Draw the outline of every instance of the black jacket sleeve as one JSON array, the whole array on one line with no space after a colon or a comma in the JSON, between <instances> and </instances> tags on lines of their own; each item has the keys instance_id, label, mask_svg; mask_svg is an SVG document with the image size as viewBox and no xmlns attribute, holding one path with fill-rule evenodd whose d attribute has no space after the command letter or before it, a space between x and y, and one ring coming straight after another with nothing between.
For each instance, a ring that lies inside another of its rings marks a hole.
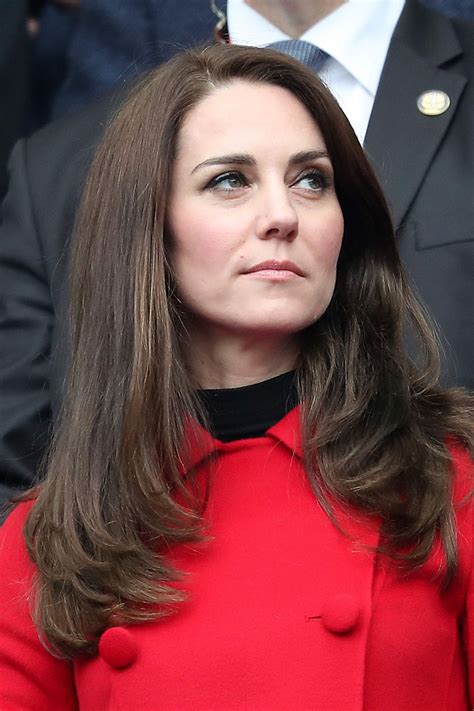
<instances>
[{"instance_id":1,"label":"black jacket sleeve","mask_svg":"<svg viewBox=\"0 0 474 711\"><path fill-rule=\"evenodd\" d=\"M12 491L26 487L34 481L47 440L51 416L49 395L50 341L54 312L48 278L44 264L44 250L39 237L32 204L26 164L26 145L24 139L15 146L10 162L10 184L0 215L0 470L0 503L4 502Z\"/></svg>"},{"instance_id":2,"label":"black jacket sleeve","mask_svg":"<svg viewBox=\"0 0 474 711\"><path fill-rule=\"evenodd\" d=\"M0 211L0 508L11 495L33 484L41 476L41 462L50 439L52 422L60 406L67 360L68 262L75 215L90 161L110 114L120 102L123 95L113 93L72 116L52 123L16 145L11 155L9 187Z\"/></svg>"}]
</instances>

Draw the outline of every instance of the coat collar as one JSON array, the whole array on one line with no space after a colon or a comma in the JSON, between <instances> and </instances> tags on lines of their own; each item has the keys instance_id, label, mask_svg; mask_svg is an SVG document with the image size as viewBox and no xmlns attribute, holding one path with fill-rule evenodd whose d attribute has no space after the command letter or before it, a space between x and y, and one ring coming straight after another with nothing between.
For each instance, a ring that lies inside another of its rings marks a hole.
<instances>
[{"instance_id":1,"label":"coat collar","mask_svg":"<svg viewBox=\"0 0 474 711\"><path fill-rule=\"evenodd\" d=\"M190 420L186 426L186 436L187 450L180 465L181 473L185 475L208 459L230 451L238 446L239 440L225 443L213 437L207 430L194 420ZM333 500L332 505L335 517L343 530L356 541L364 541L364 545L371 547L377 545L379 534L380 521L375 518L371 521L363 514L352 506ZM278 422L266 431L266 436L283 445L295 457L302 463L304 458L304 450L302 438L301 412L301 404L291 410Z\"/></svg>"},{"instance_id":2,"label":"coat collar","mask_svg":"<svg viewBox=\"0 0 474 711\"><path fill-rule=\"evenodd\" d=\"M202 426L194 420L189 420L186 425L185 430L186 449L180 464L180 472L184 475L208 458L230 449L234 446L234 442L225 443L215 438ZM299 404L277 423L267 430L266 436L280 442L299 458L303 459L303 451L301 429L301 409Z\"/></svg>"}]
</instances>

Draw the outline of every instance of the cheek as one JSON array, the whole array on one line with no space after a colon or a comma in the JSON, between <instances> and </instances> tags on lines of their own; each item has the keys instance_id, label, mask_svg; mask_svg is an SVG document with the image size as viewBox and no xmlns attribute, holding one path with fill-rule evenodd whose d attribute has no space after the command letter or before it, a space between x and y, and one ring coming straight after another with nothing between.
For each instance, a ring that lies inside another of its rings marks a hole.
<instances>
[{"instance_id":1,"label":"cheek","mask_svg":"<svg viewBox=\"0 0 474 711\"><path fill-rule=\"evenodd\" d=\"M344 220L342 212L338 211L327 220L325 227L320 234L320 238L318 241L318 253L321 260L330 269L336 266L341 249L344 232Z\"/></svg>"},{"instance_id":2,"label":"cheek","mask_svg":"<svg viewBox=\"0 0 474 711\"><path fill-rule=\"evenodd\" d=\"M229 220L221 224L205 211L195 210L186 210L174 215L169 222L171 241L171 251L172 259L178 278L182 269L191 268L196 271L203 272L213 270L215 275L217 269L226 263L232 252L232 246L235 241L229 233Z\"/></svg>"},{"instance_id":3,"label":"cheek","mask_svg":"<svg viewBox=\"0 0 474 711\"><path fill-rule=\"evenodd\" d=\"M344 232L344 220L342 214L338 220L333 233L328 245L329 253L332 260L337 263L341 249L343 240Z\"/></svg>"}]
</instances>

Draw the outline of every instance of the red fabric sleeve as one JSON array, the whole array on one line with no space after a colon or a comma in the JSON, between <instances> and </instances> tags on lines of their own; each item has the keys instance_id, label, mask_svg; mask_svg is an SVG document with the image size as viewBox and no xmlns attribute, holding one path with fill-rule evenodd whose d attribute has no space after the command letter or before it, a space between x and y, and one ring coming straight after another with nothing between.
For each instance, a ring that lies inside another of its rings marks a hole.
<instances>
[{"instance_id":1,"label":"red fabric sleeve","mask_svg":"<svg viewBox=\"0 0 474 711\"><path fill-rule=\"evenodd\" d=\"M72 665L51 655L41 643L30 613L30 605L34 567L28 555L22 533L24 524L33 503L29 502L18 505L0 529L0 569L1 573L0 592L0 710L5 711L43 711L47 709L59 709L63 711L77 711L78 705L74 685Z\"/></svg>"}]
</instances>

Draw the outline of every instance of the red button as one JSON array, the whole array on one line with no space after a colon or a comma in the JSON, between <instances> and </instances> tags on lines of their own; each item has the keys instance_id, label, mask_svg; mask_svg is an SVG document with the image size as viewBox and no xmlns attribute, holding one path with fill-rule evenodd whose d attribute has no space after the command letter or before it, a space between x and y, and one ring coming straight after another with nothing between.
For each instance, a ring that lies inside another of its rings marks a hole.
<instances>
[{"instance_id":1,"label":"red button","mask_svg":"<svg viewBox=\"0 0 474 711\"><path fill-rule=\"evenodd\" d=\"M138 655L138 647L135 639L131 632L123 627L113 627L105 631L102 635L99 641L99 654L105 662L114 668L121 669L128 667L135 661Z\"/></svg>"},{"instance_id":2,"label":"red button","mask_svg":"<svg viewBox=\"0 0 474 711\"><path fill-rule=\"evenodd\" d=\"M345 634L350 632L357 626L360 616L360 606L358 600L354 597L348 594L340 594L329 600L323 605L322 614L321 613L322 622L328 631L337 634Z\"/></svg>"}]
</instances>

